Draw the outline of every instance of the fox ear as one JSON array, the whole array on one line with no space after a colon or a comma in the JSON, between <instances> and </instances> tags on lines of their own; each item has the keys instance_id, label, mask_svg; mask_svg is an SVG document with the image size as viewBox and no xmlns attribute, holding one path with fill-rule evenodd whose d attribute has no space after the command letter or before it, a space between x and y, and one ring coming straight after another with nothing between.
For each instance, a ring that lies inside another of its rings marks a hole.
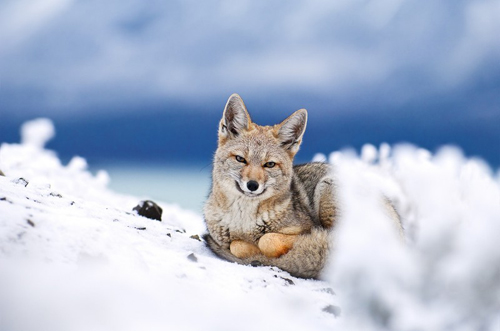
<instances>
[{"instance_id":1,"label":"fox ear","mask_svg":"<svg viewBox=\"0 0 500 331\"><path fill-rule=\"evenodd\" d=\"M239 95L235 93L230 96L226 104L221 122L220 121L219 134L220 138L235 137L239 135L243 130L247 130L251 121L250 117L243 101Z\"/></svg>"},{"instance_id":2,"label":"fox ear","mask_svg":"<svg viewBox=\"0 0 500 331\"><path fill-rule=\"evenodd\" d=\"M295 112L286 119L280 124L278 126L278 139L280 140L282 147L290 151L291 154L294 155L298 152L307 123L307 109L300 109Z\"/></svg>"}]
</instances>

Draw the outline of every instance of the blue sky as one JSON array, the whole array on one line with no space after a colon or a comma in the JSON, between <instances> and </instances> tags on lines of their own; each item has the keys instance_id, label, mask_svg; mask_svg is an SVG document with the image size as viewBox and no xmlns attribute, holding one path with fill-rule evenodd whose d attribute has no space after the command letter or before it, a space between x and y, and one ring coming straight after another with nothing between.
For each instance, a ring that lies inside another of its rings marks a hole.
<instances>
[{"instance_id":1,"label":"blue sky","mask_svg":"<svg viewBox=\"0 0 500 331\"><path fill-rule=\"evenodd\" d=\"M90 123L81 129L82 153L92 154L96 149L86 149L83 142L107 138L98 127L113 127L117 120L137 122L138 113L147 121L169 121L169 115L190 127L190 135L174 136L175 123L165 124L164 134L150 139L185 141L198 131L202 139L215 139L214 129L206 122L213 118L216 125L227 97L235 91L242 96L257 121L272 124L298 108L307 107L312 122L325 127L319 132L347 131L327 138L312 134L309 157L316 145L323 152L351 145L358 148L362 143L410 141L431 149L442 144L453 143L461 145L469 155L478 155L500 165L499 136L492 123L500 123L500 4L499 0L445 1L390 0L372 1L225 1L87 0L4 0L0 5L0 104L4 125L0 140L12 140L13 126L20 121L39 116L51 117L68 134L77 130L74 122ZM143 122L129 139L134 142L148 130ZM144 145L151 146L161 142L144 138ZM190 124L180 118L204 117ZM77 137L69 135L62 140L75 142ZM173 153L172 157L181 159L186 155ZM191 154L197 154L195 142ZM210 147L200 144L202 150Z\"/></svg>"}]
</instances>

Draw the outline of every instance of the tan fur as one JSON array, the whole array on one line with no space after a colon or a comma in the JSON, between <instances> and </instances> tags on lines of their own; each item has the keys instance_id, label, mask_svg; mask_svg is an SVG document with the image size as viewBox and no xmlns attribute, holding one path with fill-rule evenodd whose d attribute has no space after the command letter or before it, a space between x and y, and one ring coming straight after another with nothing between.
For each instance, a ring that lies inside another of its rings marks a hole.
<instances>
[{"instance_id":1,"label":"tan fur","mask_svg":"<svg viewBox=\"0 0 500 331\"><path fill-rule=\"evenodd\" d=\"M307 121L307 111L303 109L298 110L281 123L273 126L260 126L252 122L244 103L237 94L233 94L228 101L219 125L218 146L214 156L211 191L204 208L204 215L209 233L203 237L214 253L227 260L244 264L258 264L278 267L295 276L309 278L317 278L325 263L328 254L331 249L328 234L331 228L335 226L338 213L337 209L336 186L330 174L331 170L329 164L315 163L293 166L293 159L301 144Z\"/></svg>"},{"instance_id":2,"label":"tan fur","mask_svg":"<svg viewBox=\"0 0 500 331\"><path fill-rule=\"evenodd\" d=\"M327 251L302 258L302 255L319 250L318 245L326 250L327 242L318 242L312 233L320 233L313 229L325 229L334 224L335 209L330 206L334 202L333 184L327 177L329 170L328 164L317 163L294 167L293 158L299 149L306 126L308 112L304 109L298 110L281 123L273 126L260 126L252 122L243 102L238 95L232 95L228 101L219 125L218 147L215 153L212 176L212 189L204 209L204 213L210 238L205 239L214 252L231 261L241 262L246 259L254 259L262 264L275 265L296 275L310 277L316 277L323 264L322 260ZM258 182L258 189L252 192L247 188L250 181ZM315 200L319 198L323 201L328 201L323 206ZM274 162L274 167L266 167L267 162ZM298 241L302 250L295 250ZM295 256L296 261L283 256ZM301 274L301 269L309 269L305 274ZM246 162L239 162L237 157L243 158ZM326 180L328 184L318 185ZM308 261L312 257L316 261Z\"/></svg>"}]
</instances>

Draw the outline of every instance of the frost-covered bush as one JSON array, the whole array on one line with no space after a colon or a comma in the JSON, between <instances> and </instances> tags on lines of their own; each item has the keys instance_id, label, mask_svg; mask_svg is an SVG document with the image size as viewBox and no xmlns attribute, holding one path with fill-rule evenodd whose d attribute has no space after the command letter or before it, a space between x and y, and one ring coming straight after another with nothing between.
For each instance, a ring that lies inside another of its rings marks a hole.
<instances>
[{"instance_id":1,"label":"frost-covered bush","mask_svg":"<svg viewBox=\"0 0 500 331\"><path fill-rule=\"evenodd\" d=\"M434 155L425 150L409 145L396 146L392 151L384 143L378 152L373 146L365 146L360 157L351 152L333 153L329 159L334 166L339 185L339 193L344 209L338 229L334 236L336 250L325 276L339 292L344 315L341 323L349 330L496 330L500 329L500 187L498 179L482 160L466 159L457 148L444 147ZM374 202L380 192L392 199L401 215L406 232L406 244L402 243L390 228Z\"/></svg>"}]
</instances>

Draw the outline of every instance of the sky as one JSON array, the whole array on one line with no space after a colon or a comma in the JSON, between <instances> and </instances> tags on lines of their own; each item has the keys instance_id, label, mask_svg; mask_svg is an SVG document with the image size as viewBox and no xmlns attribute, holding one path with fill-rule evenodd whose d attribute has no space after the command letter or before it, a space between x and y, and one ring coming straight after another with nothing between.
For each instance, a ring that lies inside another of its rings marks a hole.
<instances>
[{"instance_id":1,"label":"sky","mask_svg":"<svg viewBox=\"0 0 500 331\"><path fill-rule=\"evenodd\" d=\"M179 162L190 160L209 161L215 147L216 128L227 98L236 91L243 97L254 120L263 124L276 124L298 108L308 108L310 121L302 156L305 161L316 152L326 153L349 146L359 149L363 144L410 142L432 150L444 144L457 144L469 155L482 157L495 166L500 165L500 136L495 123L500 124L500 2L496 0L446 1L389 0L371 1L222 1L96 0L3 0L0 8L0 141L16 141L19 123L35 117L48 117L54 120L58 136L52 146L64 158L75 152L96 160L147 158Z\"/></svg>"}]
</instances>

